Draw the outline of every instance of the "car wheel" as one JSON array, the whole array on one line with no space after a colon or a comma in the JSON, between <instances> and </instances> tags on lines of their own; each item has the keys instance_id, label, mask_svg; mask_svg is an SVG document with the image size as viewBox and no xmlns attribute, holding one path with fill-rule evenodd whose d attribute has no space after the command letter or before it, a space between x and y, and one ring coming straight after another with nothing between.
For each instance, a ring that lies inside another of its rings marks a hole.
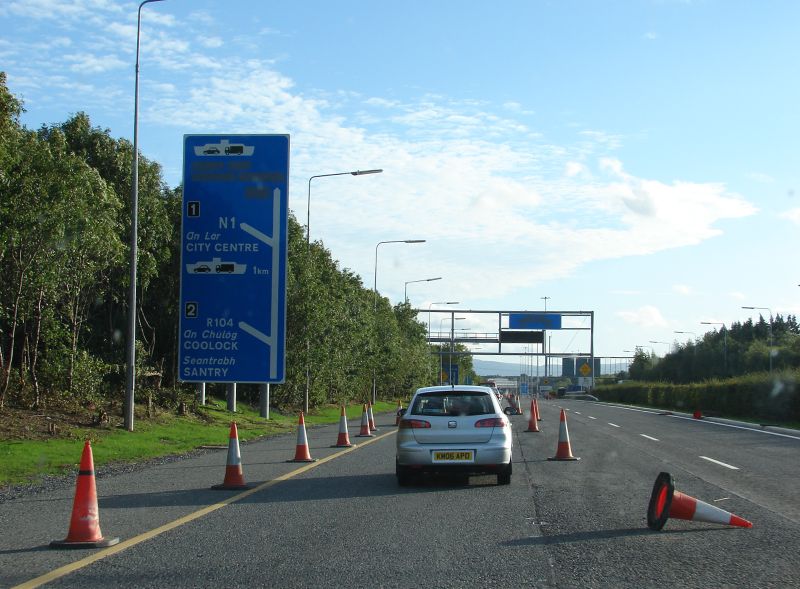
<instances>
[{"instance_id":1,"label":"car wheel","mask_svg":"<svg viewBox=\"0 0 800 589\"><path fill-rule=\"evenodd\" d=\"M411 482L411 475L406 467L396 464L396 473L398 485L403 487L408 486Z\"/></svg>"},{"instance_id":2,"label":"car wheel","mask_svg":"<svg viewBox=\"0 0 800 589\"><path fill-rule=\"evenodd\" d=\"M506 485L510 484L512 472L512 463L510 463L500 471L497 475L497 485Z\"/></svg>"}]
</instances>

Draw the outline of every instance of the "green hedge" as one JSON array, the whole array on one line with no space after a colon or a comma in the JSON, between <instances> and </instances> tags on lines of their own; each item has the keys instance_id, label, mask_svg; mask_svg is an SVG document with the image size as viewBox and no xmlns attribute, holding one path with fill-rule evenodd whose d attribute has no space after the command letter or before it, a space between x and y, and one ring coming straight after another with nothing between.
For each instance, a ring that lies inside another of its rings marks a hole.
<instances>
[{"instance_id":1,"label":"green hedge","mask_svg":"<svg viewBox=\"0 0 800 589\"><path fill-rule=\"evenodd\" d=\"M782 422L800 422L800 371L787 371L773 374L764 373L752 374L731 379L706 381L701 383L677 384L658 382L632 382L598 387L595 392L600 400L689 412L700 410L710 415Z\"/></svg>"}]
</instances>

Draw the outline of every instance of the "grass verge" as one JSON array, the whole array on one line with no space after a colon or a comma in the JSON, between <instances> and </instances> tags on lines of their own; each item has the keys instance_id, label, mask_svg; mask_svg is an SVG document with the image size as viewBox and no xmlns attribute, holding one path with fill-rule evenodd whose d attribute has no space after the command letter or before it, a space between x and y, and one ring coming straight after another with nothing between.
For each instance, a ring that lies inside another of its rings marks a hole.
<instances>
[{"instance_id":1,"label":"grass verge","mask_svg":"<svg viewBox=\"0 0 800 589\"><path fill-rule=\"evenodd\" d=\"M129 463L166 456L183 454L203 446L227 446L231 421L236 421L239 440L244 441L294 431L297 425L298 414L283 415L271 410L269 420L261 418L258 411L242 403L237 404L236 414L228 412L224 401L210 400L206 406L198 408L197 413L181 416L170 413L163 413L153 418L138 418L139 407L134 432L128 432L121 427L75 427L62 433L63 437L41 440L0 440L0 486L35 483L47 475L62 475L76 470L80 460L84 439L91 440L95 468L112 463ZM341 408L332 406L313 411L305 419L307 426L338 423ZM390 402L378 402L373 410L377 413L390 412L396 410L397 404ZM362 416L362 405L353 405L345 408L349 420Z\"/></svg>"}]
</instances>

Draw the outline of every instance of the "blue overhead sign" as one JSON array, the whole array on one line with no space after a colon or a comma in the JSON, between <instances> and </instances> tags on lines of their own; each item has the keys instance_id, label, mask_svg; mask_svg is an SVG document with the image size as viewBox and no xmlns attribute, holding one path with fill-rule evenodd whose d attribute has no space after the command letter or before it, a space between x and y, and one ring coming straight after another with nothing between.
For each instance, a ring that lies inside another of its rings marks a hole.
<instances>
[{"instance_id":1,"label":"blue overhead sign","mask_svg":"<svg viewBox=\"0 0 800 589\"><path fill-rule=\"evenodd\" d=\"M179 379L185 382L264 383L285 381L285 348L288 207L289 135L185 135L184 142L183 208L181 235L181 280L179 346Z\"/></svg>"},{"instance_id":2,"label":"blue overhead sign","mask_svg":"<svg viewBox=\"0 0 800 589\"><path fill-rule=\"evenodd\" d=\"M554 330L561 329L561 315L558 313L509 313L509 329L546 330Z\"/></svg>"}]
</instances>

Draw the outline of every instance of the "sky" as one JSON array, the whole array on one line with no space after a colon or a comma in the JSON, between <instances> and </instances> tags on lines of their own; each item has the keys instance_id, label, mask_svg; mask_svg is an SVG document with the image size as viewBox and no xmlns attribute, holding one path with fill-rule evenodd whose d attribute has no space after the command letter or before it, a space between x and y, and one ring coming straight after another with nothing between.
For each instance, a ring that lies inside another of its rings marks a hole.
<instances>
[{"instance_id":1,"label":"sky","mask_svg":"<svg viewBox=\"0 0 800 589\"><path fill-rule=\"evenodd\" d=\"M800 2L775 0L499 0L491 5L473 0L341 1L167 0L145 4L141 20L139 147L145 156L160 163L168 186L181 183L184 134L290 134L289 208L305 226L310 176L379 168L381 174L319 178L311 182L311 239L322 241L342 267L360 274L367 289L375 286L395 304L407 296L434 332L450 328L450 315L435 310L456 310L455 327L473 334L497 331L497 315L467 311L594 312L594 330L548 331L551 353L590 353L605 357L629 356L637 346L659 355L720 325L775 314L800 314L800 45L797 38ZM7 72L9 89L25 103L24 125L34 129L86 111L93 124L132 141L138 3L106 0L3 0L0 4L0 71ZM425 238L420 244L378 242ZM484 345L475 351L486 355L495 349ZM486 357L519 363L518 357Z\"/></svg>"}]
</instances>

